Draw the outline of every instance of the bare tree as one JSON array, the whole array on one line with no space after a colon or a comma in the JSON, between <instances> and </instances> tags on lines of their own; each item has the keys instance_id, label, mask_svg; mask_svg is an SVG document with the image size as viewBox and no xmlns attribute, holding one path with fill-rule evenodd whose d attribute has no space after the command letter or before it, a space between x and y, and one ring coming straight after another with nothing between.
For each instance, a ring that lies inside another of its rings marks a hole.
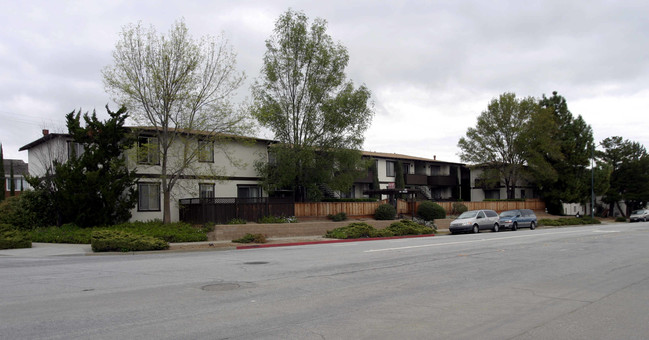
<instances>
[{"instance_id":1,"label":"bare tree","mask_svg":"<svg viewBox=\"0 0 649 340\"><path fill-rule=\"evenodd\" d=\"M134 120L140 125L149 127L145 130L154 136L146 153L159 152L159 158L153 158L159 163L163 197L163 222L170 223L170 201L172 189L185 174L190 171L200 154L195 132L200 132L200 139L216 145L221 144L223 134L240 135L249 129L244 111L234 109L230 100L244 80L244 74L236 70L236 56L226 39L209 37L194 40L189 34L184 20L175 23L166 36L158 33L153 26L145 30L142 24L125 26L113 53L114 64L103 69L104 85L115 101L128 107Z\"/></svg>"}]
</instances>

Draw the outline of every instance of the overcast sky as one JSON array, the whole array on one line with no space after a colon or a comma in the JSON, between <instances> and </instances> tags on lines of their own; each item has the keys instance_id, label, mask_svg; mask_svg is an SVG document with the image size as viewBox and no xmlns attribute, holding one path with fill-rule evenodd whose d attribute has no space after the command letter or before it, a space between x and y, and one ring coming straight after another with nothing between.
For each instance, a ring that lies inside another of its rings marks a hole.
<instances>
[{"instance_id":1,"label":"overcast sky","mask_svg":"<svg viewBox=\"0 0 649 340\"><path fill-rule=\"evenodd\" d=\"M238 67L247 74L247 83L239 90L239 99L248 96L250 83L259 76L266 40L271 35L276 19L289 8L302 11L311 19L318 17L328 20L328 33L348 49L350 61L346 74L357 85L364 83L371 90L375 108L375 117L366 135L364 150L399 153L459 163L457 143L492 99L505 92L514 92L519 97L549 95L555 90L565 97L573 115L581 115L593 127L596 143L609 136L619 135L649 147L649 1L356 1L352 0L314 1L135 1L30 1L0 0L0 141L3 145L5 158L27 159L27 151L19 152L20 147L40 137L44 127L53 132L65 132L64 115L72 110L97 111L100 117L106 117L104 106L108 103L115 109L103 87L101 70L112 63L112 52L123 25L139 22L154 25L159 32L167 32L175 20L183 17L193 37L224 33L237 53Z\"/></svg>"}]
</instances>

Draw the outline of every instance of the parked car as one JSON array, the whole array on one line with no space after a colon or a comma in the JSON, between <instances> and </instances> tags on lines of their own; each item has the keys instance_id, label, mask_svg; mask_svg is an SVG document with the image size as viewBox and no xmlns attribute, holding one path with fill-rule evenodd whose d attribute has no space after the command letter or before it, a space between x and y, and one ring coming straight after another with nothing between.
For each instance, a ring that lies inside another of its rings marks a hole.
<instances>
[{"instance_id":1,"label":"parked car","mask_svg":"<svg viewBox=\"0 0 649 340\"><path fill-rule=\"evenodd\" d=\"M640 221L645 222L649 219L649 210L647 209L639 209L641 210L636 210L632 212L629 218L629 221L632 222Z\"/></svg>"},{"instance_id":2,"label":"parked car","mask_svg":"<svg viewBox=\"0 0 649 340\"><path fill-rule=\"evenodd\" d=\"M489 229L494 232L498 232L500 228L498 214L492 210L473 210L471 211L467 211L463 213L456 219L450 223L449 230L453 234L461 232L469 232L478 233L480 230Z\"/></svg>"},{"instance_id":3,"label":"parked car","mask_svg":"<svg viewBox=\"0 0 649 340\"><path fill-rule=\"evenodd\" d=\"M535 214L532 210L528 209L518 209L514 210L510 210L501 212L500 216L499 223L501 227L513 230L524 227L533 230L535 229L538 222Z\"/></svg>"}]
</instances>

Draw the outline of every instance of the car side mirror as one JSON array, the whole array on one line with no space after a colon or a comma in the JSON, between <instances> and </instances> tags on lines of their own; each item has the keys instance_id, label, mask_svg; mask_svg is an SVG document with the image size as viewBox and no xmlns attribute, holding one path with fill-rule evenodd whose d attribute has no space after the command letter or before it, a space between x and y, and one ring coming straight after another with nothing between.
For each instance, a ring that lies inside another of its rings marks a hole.
<instances>
[{"instance_id":1,"label":"car side mirror","mask_svg":"<svg viewBox=\"0 0 649 340\"><path fill-rule=\"evenodd\" d=\"M481 216L477 216L477 220L478 219L484 218Z\"/></svg>"}]
</instances>

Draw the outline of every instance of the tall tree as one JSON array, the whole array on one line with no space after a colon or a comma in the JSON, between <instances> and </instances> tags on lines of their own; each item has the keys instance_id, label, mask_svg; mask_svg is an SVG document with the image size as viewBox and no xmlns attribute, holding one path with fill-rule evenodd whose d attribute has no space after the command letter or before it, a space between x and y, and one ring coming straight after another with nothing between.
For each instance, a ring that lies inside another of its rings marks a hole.
<instances>
[{"instance_id":1,"label":"tall tree","mask_svg":"<svg viewBox=\"0 0 649 340\"><path fill-rule=\"evenodd\" d=\"M166 36L157 33L154 27L145 30L141 24L125 26L113 54L114 64L103 71L105 88L113 95L115 101L127 106L136 122L153 128L156 145L149 145L148 153L154 151L159 153L160 173L163 196L163 222L168 223L171 217L171 194L179 179L196 170L192 167L201 152L196 140L187 137L187 133L201 131L201 140L223 146L224 134L240 135L248 131L245 114L234 109L229 101L242 83L244 75L236 71L236 56L224 38L205 37L197 41L191 37L185 24L182 20L175 23ZM220 168L216 166L211 169L215 176L224 174L217 173ZM193 173L190 175L210 175Z\"/></svg>"},{"instance_id":2,"label":"tall tree","mask_svg":"<svg viewBox=\"0 0 649 340\"><path fill-rule=\"evenodd\" d=\"M370 101L370 91L363 85L357 88L344 75L349 58L346 48L332 39L326 32L326 20L316 19L310 24L305 13L288 10L276 22L273 35L266 42L267 49L260 77L253 87L254 106L252 111L260 124L272 130L280 143L273 150L276 164L258 164L258 170L264 178L264 186L270 190L277 188L289 188L295 190L297 200L316 199L321 193L321 184L337 191L347 191L357 177L363 173L357 169L364 169L359 150L363 143L365 130L369 127L373 114Z\"/></svg>"},{"instance_id":3,"label":"tall tree","mask_svg":"<svg viewBox=\"0 0 649 340\"><path fill-rule=\"evenodd\" d=\"M529 143L528 152L529 165L536 183L550 212L559 215L562 211L562 202L585 202L590 195L591 189L590 161L593 151L593 133L591 128L580 115L575 118L568 108L566 99L554 91L552 97L543 96L539 101L543 119L535 120L530 127L531 131L530 136L536 135L546 139L540 144ZM538 145L543 145L543 148L533 148Z\"/></svg>"},{"instance_id":4,"label":"tall tree","mask_svg":"<svg viewBox=\"0 0 649 340\"><path fill-rule=\"evenodd\" d=\"M539 109L535 99L531 97L521 99L517 99L515 93L504 93L489 103L487 110L482 112L479 117L475 128L469 128L465 136L459 140L458 145L461 150L460 158L464 161L489 170L484 172L484 182L497 182L501 180L505 183L508 199L515 198L515 185L522 177L526 163L525 152L527 125L534 113Z\"/></svg>"},{"instance_id":5,"label":"tall tree","mask_svg":"<svg viewBox=\"0 0 649 340\"><path fill-rule=\"evenodd\" d=\"M0 145L0 173L2 176L1 184L0 185L1 191L0 198L0 202L4 200L6 193L6 179L5 174L4 163L3 148L1 142Z\"/></svg>"},{"instance_id":6,"label":"tall tree","mask_svg":"<svg viewBox=\"0 0 649 340\"><path fill-rule=\"evenodd\" d=\"M110 118L102 122L96 116L95 112L90 116L87 112L83 116L83 127L81 112L72 112L66 115L68 132L73 140L69 145L71 151L66 162L54 161L54 173L40 178L29 178L36 191L48 193L49 202L56 214L56 221L49 221L59 225L65 223L74 223L82 227L109 225L126 221L131 217L130 211L135 205L137 196L135 191L136 171L128 169L124 153L133 146L135 139L123 125L129 114L123 106L118 112L113 112L106 106Z\"/></svg>"},{"instance_id":7,"label":"tall tree","mask_svg":"<svg viewBox=\"0 0 649 340\"><path fill-rule=\"evenodd\" d=\"M10 196L15 196L15 188L16 190L15 184L14 169L12 160L10 160Z\"/></svg>"},{"instance_id":8,"label":"tall tree","mask_svg":"<svg viewBox=\"0 0 649 340\"><path fill-rule=\"evenodd\" d=\"M597 152L598 163L611 169L609 187L603 198L604 202L609 203L609 211L613 212L615 207L622 213L628 216L630 210L641 208L645 207L649 200L649 156L644 146L637 142L626 140L619 136L615 136L607 138L600 142L601 147L605 150ZM627 207L626 211L621 210L620 201L624 201Z\"/></svg>"}]
</instances>

